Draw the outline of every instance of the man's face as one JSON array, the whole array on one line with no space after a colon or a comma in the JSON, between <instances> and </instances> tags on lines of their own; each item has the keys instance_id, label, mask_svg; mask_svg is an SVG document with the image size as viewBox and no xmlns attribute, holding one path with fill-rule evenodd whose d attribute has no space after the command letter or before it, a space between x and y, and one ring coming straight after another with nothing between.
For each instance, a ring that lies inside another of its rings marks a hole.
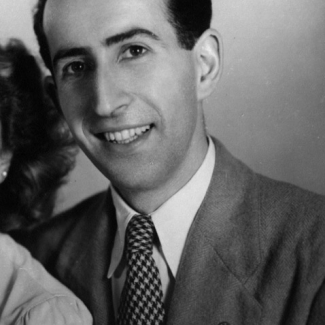
<instances>
[{"instance_id":1,"label":"man's face","mask_svg":"<svg viewBox=\"0 0 325 325\"><path fill-rule=\"evenodd\" d=\"M102 173L110 179L113 184L121 190L151 190L169 184L177 184L189 178L203 158L207 148L200 107L197 98L197 69L193 52L181 49L178 43L175 31L166 18L163 0L48 0L45 11L44 27L50 49L60 105L67 121L79 145Z\"/></svg>"}]
</instances>

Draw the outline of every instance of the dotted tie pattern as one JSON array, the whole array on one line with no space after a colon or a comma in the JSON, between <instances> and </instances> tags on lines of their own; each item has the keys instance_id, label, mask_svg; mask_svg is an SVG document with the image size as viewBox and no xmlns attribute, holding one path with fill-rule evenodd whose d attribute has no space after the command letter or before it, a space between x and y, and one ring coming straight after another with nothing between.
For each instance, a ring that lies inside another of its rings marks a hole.
<instances>
[{"instance_id":1,"label":"dotted tie pattern","mask_svg":"<svg viewBox=\"0 0 325 325\"><path fill-rule=\"evenodd\" d=\"M163 303L163 296L161 282L158 269L152 256L154 226L150 215L137 215L132 217L127 227L126 234L127 259L128 267L126 281L122 292L120 304L118 312L118 316L117 325L159 325L163 324L165 313Z\"/></svg>"}]
</instances>

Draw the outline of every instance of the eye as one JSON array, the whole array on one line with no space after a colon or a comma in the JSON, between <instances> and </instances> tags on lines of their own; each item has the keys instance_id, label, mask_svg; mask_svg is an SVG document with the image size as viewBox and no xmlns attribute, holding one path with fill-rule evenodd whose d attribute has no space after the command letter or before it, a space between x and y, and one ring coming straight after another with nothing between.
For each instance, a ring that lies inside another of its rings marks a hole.
<instances>
[{"instance_id":1,"label":"eye","mask_svg":"<svg viewBox=\"0 0 325 325\"><path fill-rule=\"evenodd\" d=\"M148 51L145 47L138 45L131 45L133 46L129 46L122 54L122 59L131 59L143 56Z\"/></svg>"},{"instance_id":2,"label":"eye","mask_svg":"<svg viewBox=\"0 0 325 325\"><path fill-rule=\"evenodd\" d=\"M76 61L67 65L64 69L64 73L68 75L72 75L80 73L84 71L85 71L85 63L84 63L80 61Z\"/></svg>"}]
</instances>

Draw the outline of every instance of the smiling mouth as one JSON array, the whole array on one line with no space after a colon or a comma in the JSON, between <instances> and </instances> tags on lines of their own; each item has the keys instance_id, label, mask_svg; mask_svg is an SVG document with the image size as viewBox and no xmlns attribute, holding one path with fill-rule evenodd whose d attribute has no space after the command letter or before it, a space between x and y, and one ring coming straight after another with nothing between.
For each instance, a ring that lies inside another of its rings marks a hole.
<instances>
[{"instance_id":1,"label":"smiling mouth","mask_svg":"<svg viewBox=\"0 0 325 325\"><path fill-rule=\"evenodd\" d=\"M97 135L98 137L111 143L118 144L128 144L134 141L149 131L153 126L154 125L147 125L145 126L139 127L121 130L122 131L109 132L101 133Z\"/></svg>"}]
</instances>

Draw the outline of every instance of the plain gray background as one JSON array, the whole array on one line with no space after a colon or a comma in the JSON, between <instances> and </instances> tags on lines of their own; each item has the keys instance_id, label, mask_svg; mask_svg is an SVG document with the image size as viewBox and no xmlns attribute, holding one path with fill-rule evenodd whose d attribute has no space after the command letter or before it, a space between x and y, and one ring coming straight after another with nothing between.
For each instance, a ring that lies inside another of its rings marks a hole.
<instances>
[{"instance_id":1,"label":"plain gray background","mask_svg":"<svg viewBox=\"0 0 325 325\"><path fill-rule=\"evenodd\" d=\"M224 63L223 74L215 92L205 103L205 112L209 132L223 142L231 152L255 170L273 178L289 182L319 193L325 194L325 0L213 0L214 17L212 26L218 30L223 40ZM36 0L0 0L0 38L2 43L11 36L23 39L36 55L37 46L32 30L31 9ZM68 184L62 188L58 198L58 210L62 210L94 192L107 187L108 182L92 165L84 155L80 152L75 170L71 174Z\"/></svg>"}]
</instances>

